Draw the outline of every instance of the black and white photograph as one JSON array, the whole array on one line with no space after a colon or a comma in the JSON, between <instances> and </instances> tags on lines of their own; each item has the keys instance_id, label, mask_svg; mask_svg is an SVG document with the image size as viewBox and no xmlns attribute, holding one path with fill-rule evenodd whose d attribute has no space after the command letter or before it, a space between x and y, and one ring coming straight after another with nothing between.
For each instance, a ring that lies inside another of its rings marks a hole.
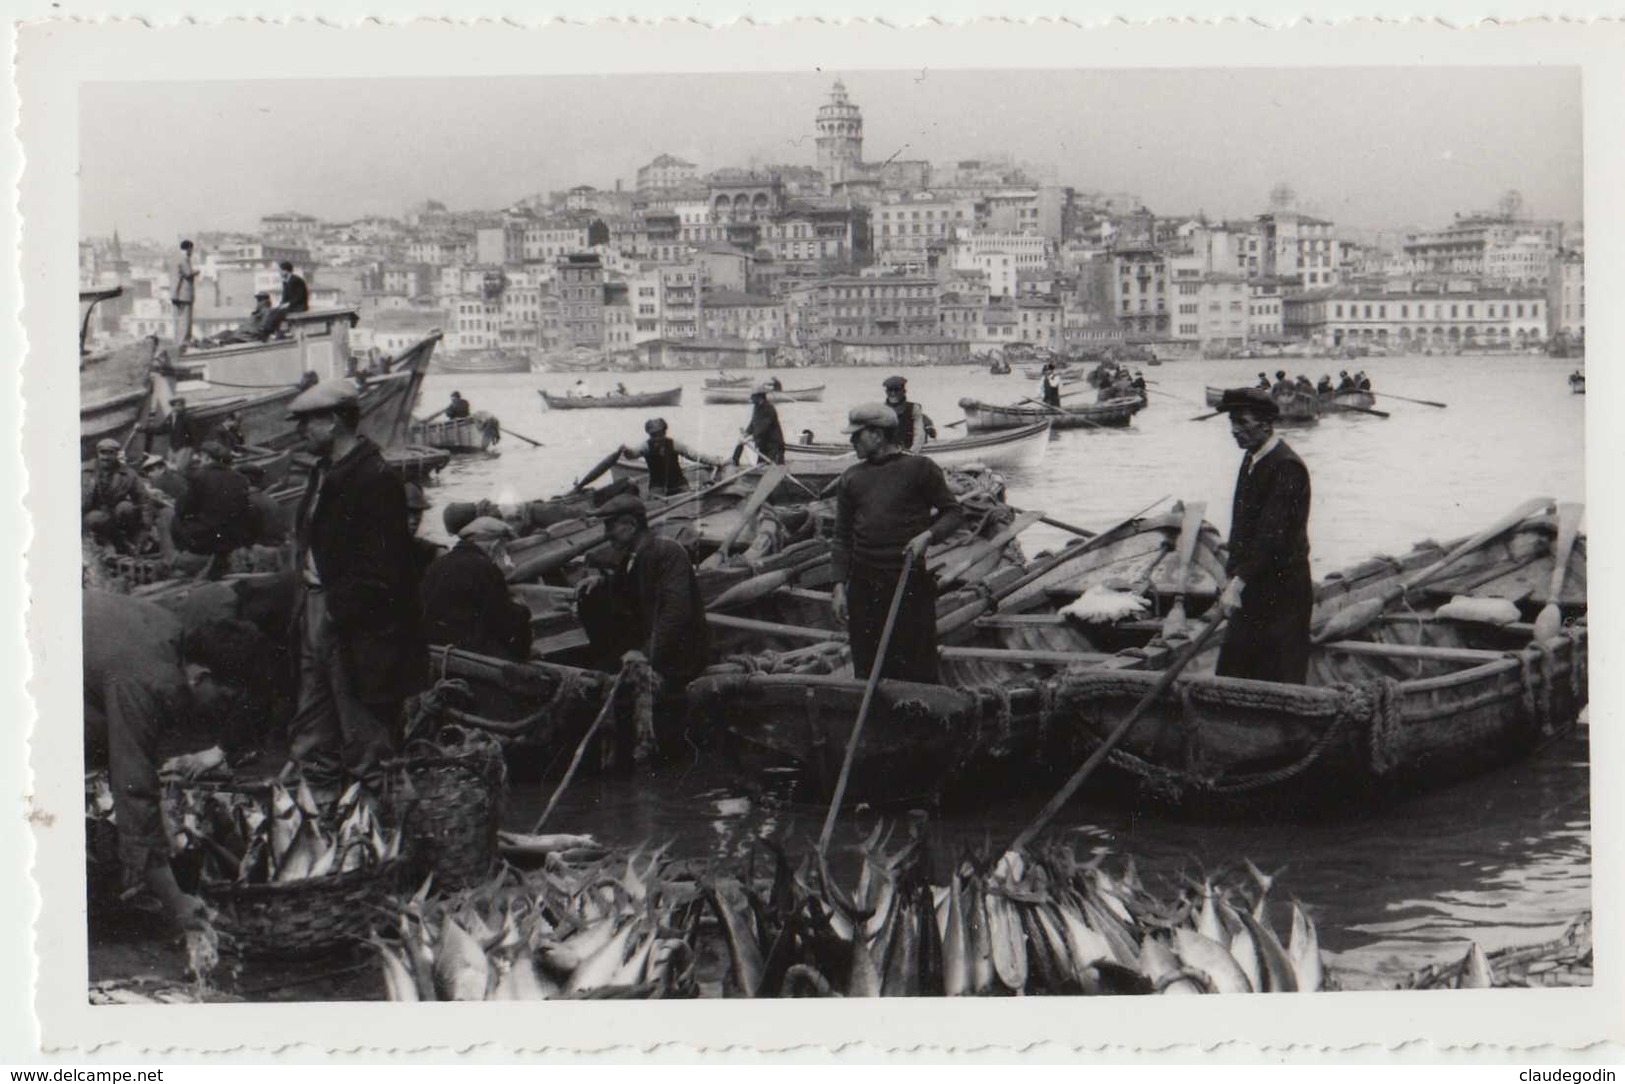
<instances>
[{"instance_id":1,"label":"black and white photograph","mask_svg":"<svg viewBox=\"0 0 1625 1084\"><path fill-rule=\"evenodd\" d=\"M824 58L781 69L424 73L159 74L77 81L62 221L77 240L77 392L68 382L65 296L29 345L50 363L49 468L30 462L30 500L52 503L34 531L65 603L67 469L79 471L79 613L36 609L30 634L56 644L54 747L83 753L33 768L84 794L83 866L40 890L76 939L79 1028L141 1005L177 1018L216 1004L871 999L1037 998L1057 1012L1193 993L1261 1022L1292 992L1331 1017L1371 1003L1393 1015L1513 997L1529 1019L1607 978L1594 969L1587 476L1587 85L1580 63L1419 62L1399 51L1336 66L1180 53L1181 63L922 63ZM35 845L77 855L79 817L69 803ZM82 678L82 747L72 732L71 679ZM66 402L80 414L76 463L66 440Z\"/></svg>"}]
</instances>

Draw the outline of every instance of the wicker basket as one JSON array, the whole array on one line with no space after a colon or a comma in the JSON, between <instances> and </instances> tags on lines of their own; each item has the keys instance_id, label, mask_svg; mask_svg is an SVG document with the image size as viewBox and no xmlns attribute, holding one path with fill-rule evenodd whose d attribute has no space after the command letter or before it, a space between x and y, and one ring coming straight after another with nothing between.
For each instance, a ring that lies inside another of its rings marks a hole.
<instances>
[{"instance_id":1,"label":"wicker basket","mask_svg":"<svg viewBox=\"0 0 1625 1084\"><path fill-rule=\"evenodd\" d=\"M415 743L418 753L392 763L385 803L389 816L405 828L405 850L412 856L408 872L417 884L432 873L435 889L451 891L481 882L488 877L497 859L497 838L506 771L499 744L462 741L461 746L448 747L448 737L464 738L455 727L444 727L436 741Z\"/></svg>"},{"instance_id":2,"label":"wicker basket","mask_svg":"<svg viewBox=\"0 0 1625 1084\"><path fill-rule=\"evenodd\" d=\"M231 936L231 949L241 956L290 958L321 950L359 946L386 916L386 899L399 889L404 859L396 858L344 873L283 883L259 884L203 884L200 889L207 902L219 911L218 928Z\"/></svg>"}]
</instances>

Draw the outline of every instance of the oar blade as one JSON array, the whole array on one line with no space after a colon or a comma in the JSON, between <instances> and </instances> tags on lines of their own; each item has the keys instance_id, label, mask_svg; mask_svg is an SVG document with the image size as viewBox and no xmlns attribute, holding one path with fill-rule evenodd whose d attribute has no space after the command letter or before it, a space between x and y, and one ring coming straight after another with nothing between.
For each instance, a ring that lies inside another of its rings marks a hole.
<instances>
[{"instance_id":1,"label":"oar blade","mask_svg":"<svg viewBox=\"0 0 1625 1084\"><path fill-rule=\"evenodd\" d=\"M1312 643L1321 643L1343 639L1352 633L1365 627L1382 613L1384 606L1383 599L1365 599L1335 613L1311 636Z\"/></svg>"}]
</instances>

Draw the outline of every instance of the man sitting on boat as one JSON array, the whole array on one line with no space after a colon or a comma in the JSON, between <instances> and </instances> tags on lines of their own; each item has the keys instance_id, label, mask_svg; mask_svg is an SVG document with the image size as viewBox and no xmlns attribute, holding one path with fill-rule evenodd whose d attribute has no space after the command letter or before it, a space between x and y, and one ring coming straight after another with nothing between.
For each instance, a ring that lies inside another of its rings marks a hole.
<instances>
[{"instance_id":1,"label":"man sitting on boat","mask_svg":"<svg viewBox=\"0 0 1625 1084\"><path fill-rule=\"evenodd\" d=\"M753 405L752 415L746 427L741 430L742 441L734 450L733 463L738 466L744 447L744 442L750 442L762 458L772 463L783 464L785 456L785 442L782 427L775 407L769 399L769 394L773 389L770 383L763 383L754 390L750 398Z\"/></svg>"},{"instance_id":2,"label":"man sitting on boat","mask_svg":"<svg viewBox=\"0 0 1625 1084\"><path fill-rule=\"evenodd\" d=\"M899 446L905 451L920 452L930 440L935 439L937 434L933 423L918 404L907 399L907 380L899 375L892 375L883 382L887 406L891 408L897 419L897 435Z\"/></svg>"},{"instance_id":3,"label":"man sitting on boat","mask_svg":"<svg viewBox=\"0 0 1625 1084\"><path fill-rule=\"evenodd\" d=\"M583 378L579 378L566 392L566 397L573 399L586 398L591 397L590 392L586 383Z\"/></svg>"},{"instance_id":4,"label":"man sitting on boat","mask_svg":"<svg viewBox=\"0 0 1625 1084\"><path fill-rule=\"evenodd\" d=\"M1321 396L1329 396L1336 393L1329 374L1323 374L1318 383L1316 389L1317 394Z\"/></svg>"},{"instance_id":5,"label":"man sitting on boat","mask_svg":"<svg viewBox=\"0 0 1625 1084\"><path fill-rule=\"evenodd\" d=\"M279 265L282 281L281 302L271 310L266 320L266 339L279 332L282 324L289 314L309 312L309 298L308 285L302 277L294 272L294 265L288 261L282 261Z\"/></svg>"},{"instance_id":6,"label":"man sitting on boat","mask_svg":"<svg viewBox=\"0 0 1625 1084\"><path fill-rule=\"evenodd\" d=\"M1258 380L1254 387L1267 391L1271 389L1271 383L1265 371L1258 373Z\"/></svg>"},{"instance_id":7,"label":"man sitting on boat","mask_svg":"<svg viewBox=\"0 0 1625 1084\"><path fill-rule=\"evenodd\" d=\"M1355 382L1347 370L1341 370L1339 375L1340 379L1336 389L1339 393L1350 391L1357 390Z\"/></svg>"},{"instance_id":8,"label":"man sitting on boat","mask_svg":"<svg viewBox=\"0 0 1625 1084\"><path fill-rule=\"evenodd\" d=\"M460 530L457 546L434 561L425 574L420 588L425 638L432 644L444 644L479 654L519 661L528 657L532 640L529 609L510 596L503 566L512 567L505 546L515 535L513 528L500 519L482 515Z\"/></svg>"},{"instance_id":9,"label":"man sitting on boat","mask_svg":"<svg viewBox=\"0 0 1625 1084\"><path fill-rule=\"evenodd\" d=\"M229 412L211 435L212 439L219 443L229 452L234 454L248 443L242 430L240 413L234 410Z\"/></svg>"},{"instance_id":10,"label":"man sitting on boat","mask_svg":"<svg viewBox=\"0 0 1625 1084\"><path fill-rule=\"evenodd\" d=\"M1271 388L1271 394L1276 398L1293 396L1294 384L1288 377L1284 370L1278 370L1275 375L1275 382Z\"/></svg>"},{"instance_id":11,"label":"man sitting on boat","mask_svg":"<svg viewBox=\"0 0 1625 1084\"><path fill-rule=\"evenodd\" d=\"M1228 579L1216 604L1230 622L1217 663L1217 675L1304 685L1310 658L1310 622L1314 602L1307 531L1311 495L1310 478L1304 462L1272 431L1280 410L1273 397L1256 389L1225 390L1217 409L1230 414L1233 439L1245 452L1234 495L1226 564Z\"/></svg>"},{"instance_id":12,"label":"man sitting on boat","mask_svg":"<svg viewBox=\"0 0 1625 1084\"><path fill-rule=\"evenodd\" d=\"M143 528L143 509L148 503L145 488L136 472L122 462L120 445L115 439L105 438L98 442L94 461L82 469L81 498L82 529L97 542L123 549L134 545Z\"/></svg>"},{"instance_id":13,"label":"man sitting on boat","mask_svg":"<svg viewBox=\"0 0 1625 1084\"><path fill-rule=\"evenodd\" d=\"M1355 380L1357 389L1361 391L1370 391L1372 387L1371 381L1363 369L1356 373Z\"/></svg>"},{"instance_id":14,"label":"man sitting on boat","mask_svg":"<svg viewBox=\"0 0 1625 1084\"><path fill-rule=\"evenodd\" d=\"M208 440L199 447L199 464L191 472L184 496L176 502L171 533L176 545L189 552L212 557L211 574L217 578L222 575L231 552L254 541L256 518L250 498L250 485L247 478L231 468L231 453L217 441Z\"/></svg>"},{"instance_id":15,"label":"man sitting on boat","mask_svg":"<svg viewBox=\"0 0 1625 1084\"><path fill-rule=\"evenodd\" d=\"M912 566L881 673L884 677L934 684L938 679L935 585L923 562L928 545L953 533L964 519L961 508L940 467L928 457L903 454L897 416L888 404L866 404L851 409L847 430L860 462L847 469L837 482L836 515L832 541L833 606L836 622L848 625L855 675L865 679L873 666L893 596L905 565Z\"/></svg>"},{"instance_id":16,"label":"man sitting on boat","mask_svg":"<svg viewBox=\"0 0 1625 1084\"><path fill-rule=\"evenodd\" d=\"M1145 397L1147 389L1147 383L1140 370L1135 370L1131 385L1132 390L1141 397Z\"/></svg>"},{"instance_id":17,"label":"man sitting on boat","mask_svg":"<svg viewBox=\"0 0 1625 1084\"><path fill-rule=\"evenodd\" d=\"M449 405L440 412L449 420L454 421L469 417L472 411L470 403L462 397L459 391L455 390L451 392Z\"/></svg>"},{"instance_id":18,"label":"man sitting on boat","mask_svg":"<svg viewBox=\"0 0 1625 1084\"><path fill-rule=\"evenodd\" d=\"M689 488L682 460L697 462L715 468L722 468L724 461L693 449L684 443L669 437L667 424L663 418L650 418L645 424L646 442L636 447L623 445L619 452L622 459L643 459L649 471L649 494L664 496L684 491Z\"/></svg>"},{"instance_id":19,"label":"man sitting on boat","mask_svg":"<svg viewBox=\"0 0 1625 1084\"><path fill-rule=\"evenodd\" d=\"M800 436L800 443L804 445L809 445L814 443L815 437L814 431L810 429L802 429Z\"/></svg>"}]
</instances>

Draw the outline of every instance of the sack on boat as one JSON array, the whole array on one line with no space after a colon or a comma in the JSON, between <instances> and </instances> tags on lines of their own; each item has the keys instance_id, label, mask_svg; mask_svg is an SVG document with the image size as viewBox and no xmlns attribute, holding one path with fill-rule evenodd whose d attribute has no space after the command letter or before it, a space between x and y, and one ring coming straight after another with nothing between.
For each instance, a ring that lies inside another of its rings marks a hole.
<instances>
[{"instance_id":1,"label":"sack on boat","mask_svg":"<svg viewBox=\"0 0 1625 1084\"><path fill-rule=\"evenodd\" d=\"M1097 584L1090 587L1083 595L1060 611L1065 616L1084 623L1111 623L1126 618L1138 616L1150 607L1149 601L1140 595L1114 589L1102 584Z\"/></svg>"},{"instance_id":2,"label":"sack on boat","mask_svg":"<svg viewBox=\"0 0 1625 1084\"><path fill-rule=\"evenodd\" d=\"M1444 619L1500 626L1515 622L1520 619L1520 612L1514 602L1501 598L1478 598L1458 595L1437 610L1437 617Z\"/></svg>"}]
</instances>

